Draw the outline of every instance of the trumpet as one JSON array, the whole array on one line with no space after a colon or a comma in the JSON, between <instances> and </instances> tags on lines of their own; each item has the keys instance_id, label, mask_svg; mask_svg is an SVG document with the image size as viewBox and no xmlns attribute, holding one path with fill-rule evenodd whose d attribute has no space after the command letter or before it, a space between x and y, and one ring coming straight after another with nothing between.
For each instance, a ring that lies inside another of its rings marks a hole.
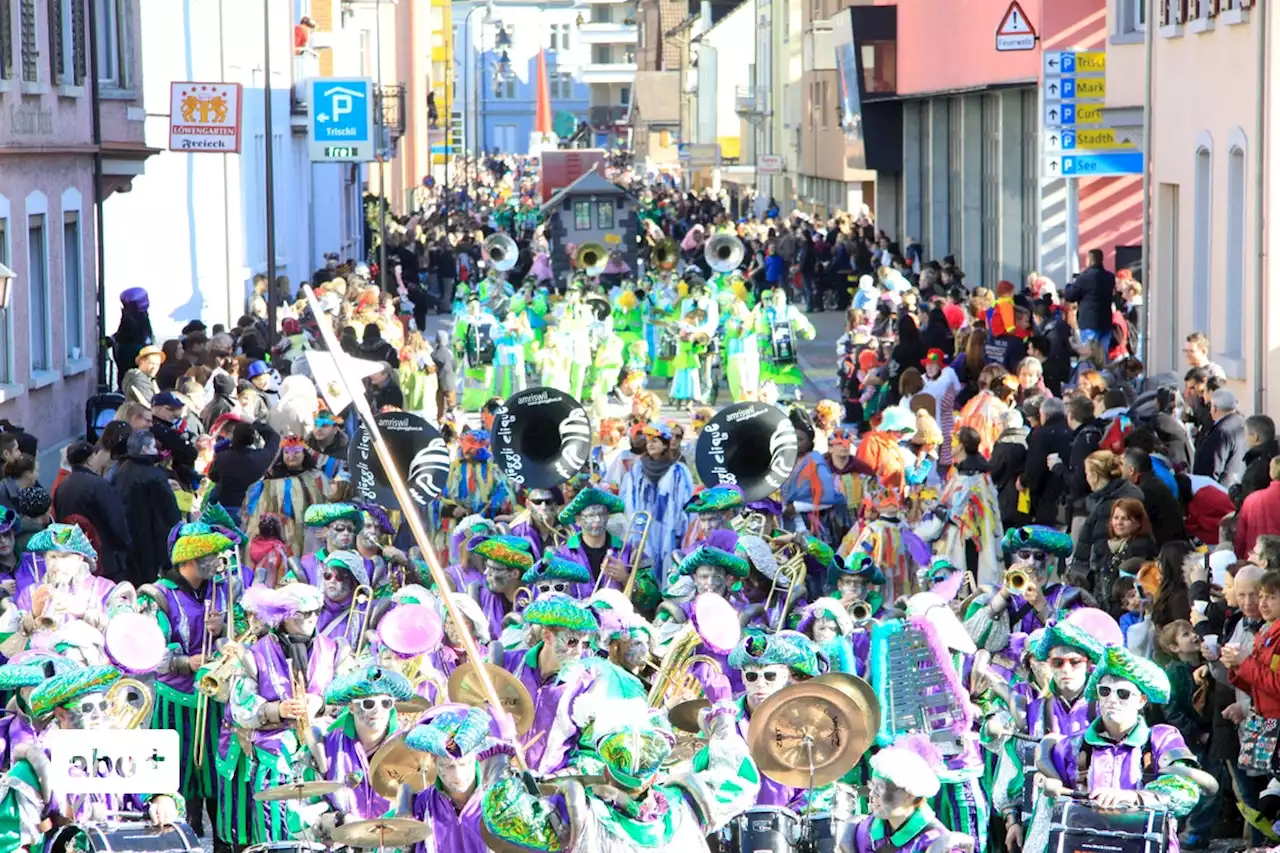
<instances>
[{"instance_id":1,"label":"trumpet","mask_svg":"<svg viewBox=\"0 0 1280 853\"><path fill-rule=\"evenodd\" d=\"M739 515L730 522L731 528L740 535L764 536L768 521L764 514L758 511Z\"/></svg>"},{"instance_id":2,"label":"trumpet","mask_svg":"<svg viewBox=\"0 0 1280 853\"><path fill-rule=\"evenodd\" d=\"M153 706L153 697L147 686L133 678L121 678L116 681L107 692L106 699L109 705L109 713L117 722L120 729L141 729L150 720ZM135 706L129 701L127 691L135 691L141 698L141 705Z\"/></svg>"},{"instance_id":3,"label":"trumpet","mask_svg":"<svg viewBox=\"0 0 1280 853\"><path fill-rule=\"evenodd\" d=\"M858 599L853 601L848 605L847 609L852 619L856 622L864 622L872 620L872 612L870 604L863 600Z\"/></svg>"},{"instance_id":4,"label":"trumpet","mask_svg":"<svg viewBox=\"0 0 1280 853\"><path fill-rule=\"evenodd\" d=\"M778 558L779 566L765 601L764 608L766 615L776 602L775 595L783 594L782 607L778 615L777 623L771 630L778 631L785 627L786 619L799 587L803 587L807 579L807 570L804 551L799 545L789 544L780 551ZM786 585L784 590L781 582L785 579Z\"/></svg>"},{"instance_id":5,"label":"trumpet","mask_svg":"<svg viewBox=\"0 0 1280 853\"><path fill-rule=\"evenodd\" d=\"M301 702L306 711L294 720L294 724L299 744L305 743L310 733L310 722L309 699L306 689L305 675L295 667L291 659L289 663L289 669L292 692L291 698L296 702Z\"/></svg>"},{"instance_id":6,"label":"trumpet","mask_svg":"<svg viewBox=\"0 0 1280 853\"><path fill-rule=\"evenodd\" d=\"M352 597L352 602L347 625L347 636L349 640L351 630L354 624L356 630L355 638L352 644L354 656L358 658L363 653L372 613L373 591L369 585L360 585L355 588Z\"/></svg>"},{"instance_id":7,"label":"trumpet","mask_svg":"<svg viewBox=\"0 0 1280 853\"><path fill-rule=\"evenodd\" d=\"M1022 568L1014 567L1006 571L1003 579L1003 583L1013 594L1021 594L1033 581L1031 575Z\"/></svg>"},{"instance_id":8,"label":"trumpet","mask_svg":"<svg viewBox=\"0 0 1280 853\"><path fill-rule=\"evenodd\" d=\"M206 743L207 731L209 696L202 692L198 692L194 726L193 760L196 767L202 767L204 763L204 752ZM207 629L215 609L212 597L205 601L202 644L200 653L202 662L210 660L213 653L213 634Z\"/></svg>"}]
</instances>

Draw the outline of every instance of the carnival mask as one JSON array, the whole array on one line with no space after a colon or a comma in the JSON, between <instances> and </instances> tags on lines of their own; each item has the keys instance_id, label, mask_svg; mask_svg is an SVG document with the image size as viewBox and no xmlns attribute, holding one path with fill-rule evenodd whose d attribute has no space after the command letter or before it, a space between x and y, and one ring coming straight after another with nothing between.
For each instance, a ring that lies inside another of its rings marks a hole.
<instances>
[{"instance_id":1,"label":"carnival mask","mask_svg":"<svg viewBox=\"0 0 1280 853\"><path fill-rule=\"evenodd\" d=\"M543 640L551 650L553 656L561 665L582 659L589 650L590 633L560 629L543 627Z\"/></svg>"},{"instance_id":2,"label":"carnival mask","mask_svg":"<svg viewBox=\"0 0 1280 853\"><path fill-rule=\"evenodd\" d=\"M300 611L299 613L284 619L282 624L286 633L302 637L308 637L314 635L318 624L319 610Z\"/></svg>"},{"instance_id":3,"label":"carnival mask","mask_svg":"<svg viewBox=\"0 0 1280 853\"><path fill-rule=\"evenodd\" d=\"M879 777L873 777L869 786L869 806L874 816L896 826L908 819L915 809L915 800L909 792Z\"/></svg>"},{"instance_id":4,"label":"carnival mask","mask_svg":"<svg viewBox=\"0 0 1280 853\"><path fill-rule=\"evenodd\" d=\"M437 772L439 781L449 793L459 794L469 792L477 782L477 764L473 753L459 758L447 757L437 757L436 762Z\"/></svg>"},{"instance_id":5,"label":"carnival mask","mask_svg":"<svg viewBox=\"0 0 1280 853\"><path fill-rule=\"evenodd\" d=\"M88 564L81 555L73 553L47 552L44 556L46 568L46 580L52 586L65 588L73 585L83 577L88 575L90 570Z\"/></svg>"},{"instance_id":6,"label":"carnival mask","mask_svg":"<svg viewBox=\"0 0 1280 853\"><path fill-rule=\"evenodd\" d=\"M1059 692L1069 696L1077 696L1084 690L1090 671L1090 662L1077 648L1066 646L1059 646L1051 649L1048 662L1052 679Z\"/></svg>"},{"instance_id":7,"label":"carnival mask","mask_svg":"<svg viewBox=\"0 0 1280 853\"><path fill-rule=\"evenodd\" d=\"M866 589L867 585L864 578L851 575L841 575L837 580L837 590L841 599L846 600L865 600Z\"/></svg>"},{"instance_id":8,"label":"carnival mask","mask_svg":"<svg viewBox=\"0 0 1280 853\"><path fill-rule=\"evenodd\" d=\"M594 505L584 508L578 515L577 521L583 532L594 539L605 535L609 513L606 507L598 505Z\"/></svg>"},{"instance_id":9,"label":"carnival mask","mask_svg":"<svg viewBox=\"0 0 1280 853\"><path fill-rule=\"evenodd\" d=\"M747 665L743 667L742 674L748 705L753 709L775 693L792 683L791 669L787 665L774 664L772 665Z\"/></svg>"},{"instance_id":10,"label":"carnival mask","mask_svg":"<svg viewBox=\"0 0 1280 853\"><path fill-rule=\"evenodd\" d=\"M357 529L355 524L347 519L340 519L329 524L326 528L326 547L328 551L351 550L354 546Z\"/></svg>"},{"instance_id":11,"label":"carnival mask","mask_svg":"<svg viewBox=\"0 0 1280 853\"><path fill-rule=\"evenodd\" d=\"M707 564L696 566L693 575L694 586L698 594L713 593L723 596L728 592L728 585L727 574L724 568Z\"/></svg>"},{"instance_id":12,"label":"carnival mask","mask_svg":"<svg viewBox=\"0 0 1280 853\"><path fill-rule=\"evenodd\" d=\"M486 586L490 592L499 594L508 592L513 590L519 582L521 574L518 569L510 567L491 559L486 558L484 562L484 575Z\"/></svg>"},{"instance_id":13,"label":"carnival mask","mask_svg":"<svg viewBox=\"0 0 1280 853\"><path fill-rule=\"evenodd\" d=\"M110 710L110 704L105 693L101 692L93 692L85 695L73 701L63 709L66 713L67 727L73 729L97 730L110 728L114 725Z\"/></svg>"},{"instance_id":14,"label":"carnival mask","mask_svg":"<svg viewBox=\"0 0 1280 853\"><path fill-rule=\"evenodd\" d=\"M305 458L305 452L303 448L299 447L287 447L282 450L281 454L282 460L287 469L296 471L301 469Z\"/></svg>"},{"instance_id":15,"label":"carnival mask","mask_svg":"<svg viewBox=\"0 0 1280 853\"><path fill-rule=\"evenodd\" d=\"M15 536L11 531L4 533L0 533L0 559L5 559L13 556L15 545Z\"/></svg>"},{"instance_id":16,"label":"carnival mask","mask_svg":"<svg viewBox=\"0 0 1280 853\"><path fill-rule=\"evenodd\" d=\"M554 527L560 508L556 502L554 494L549 489L531 489L526 502L531 514L545 526Z\"/></svg>"},{"instance_id":17,"label":"carnival mask","mask_svg":"<svg viewBox=\"0 0 1280 853\"><path fill-rule=\"evenodd\" d=\"M221 565L221 557L218 553L201 557L195 560L198 580L202 583L206 582L215 577Z\"/></svg>"},{"instance_id":18,"label":"carnival mask","mask_svg":"<svg viewBox=\"0 0 1280 853\"><path fill-rule=\"evenodd\" d=\"M839 635L839 626L835 619L822 616L814 618L811 628L812 639L816 644L820 645L834 641Z\"/></svg>"},{"instance_id":19,"label":"carnival mask","mask_svg":"<svg viewBox=\"0 0 1280 853\"><path fill-rule=\"evenodd\" d=\"M1130 731L1137 723L1142 710L1146 704L1146 697L1138 687L1131 682L1112 675L1103 675L1097 688L1099 713L1105 724L1117 734L1124 734Z\"/></svg>"},{"instance_id":20,"label":"carnival mask","mask_svg":"<svg viewBox=\"0 0 1280 853\"><path fill-rule=\"evenodd\" d=\"M1012 567L1030 568L1034 573L1037 584L1043 586L1047 576L1047 568L1049 557L1048 552L1035 548L1024 547L1017 550L1013 556Z\"/></svg>"},{"instance_id":21,"label":"carnival mask","mask_svg":"<svg viewBox=\"0 0 1280 853\"><path fill-rule=\"evenodd\" d=\"M352 575L346 570L335 565L325 566L322 577L322 590L326 599L334 603L343 602L350 598L354 591L355 581Z\"/></svg>"},{"instance_id":22,"label":"carnival mask","mask_svg":"<svg viewBox=\"0 0 1280 853\"><path fill-rule=\"evenodd\" d=\"M349 704L349 708L358 728L362 728L366 731L381 734L386 733L395 701L389 695L376 695L353 700Z\"/></svg>"}]
</instances>

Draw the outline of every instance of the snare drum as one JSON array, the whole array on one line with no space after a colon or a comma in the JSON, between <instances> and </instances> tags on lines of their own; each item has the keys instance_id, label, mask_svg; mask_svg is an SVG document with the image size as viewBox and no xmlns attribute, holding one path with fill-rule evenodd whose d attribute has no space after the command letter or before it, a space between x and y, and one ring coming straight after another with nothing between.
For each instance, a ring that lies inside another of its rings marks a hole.
<instances>
[{"instance_id":1,"label":"snare drum","mask_svg":"<svg viewBox=\"0 0 1280 853\"><path fill-rule=\"evenodd\" d=\"M98 824L70 824L55 831L46 849L51 853L86 851L90 853L112 853L116 851L138 851L142 853L199 853L202 849L200 840L187 824L177 823L159 831L147 821L132 821L110 821Z\"/></svg>"},{"instance_id":2,"label":"snare drum","mask_svg":"<svg viewBox=\"0 0 1280 853\"><path fill-rule=\"evenodd\" d=\"M1049 829L1048 853L1162 853L1166 850L1169 836L1169 819L1167 811L1160 809L1147 809L1099 810L1087 801L1067 799L1059 801L1055 804Z\"/></svg>"},{"instance_id":3,"label":"snare drum","mask_svg":"<svg viewBox=\"0 0 1280 853\"><path fill-rule=\"evenodd\" d=\"M760 806L743 812L732 819L719 833L721 853L792 853L799 835L798 816L788 808L772 806Z\"/></svg>"},{"instance_id":4,"label":"snare drum","mask_svg":"<svg viewBox=\"0 0 1280 853\"><path fill-rule=\"evenodd\" d=\"M242 853L290 853L294 851L298 853L323 853L327 850L340 851L345 851L350 848L343 847L327 848L324 844L313 842L306 842L299 840L281 841L264 843L243 848Z\"/></svg>"},{"instance_id":5,"label":"snare drum","mask_svg":"<svg viewBox=\"0 0 1280 853\"><path fill-rule=\"evenodd\" d=\"M836 853L839 837L843 822L828 812L816 812L808 816L808 827L806 828L802 820L799 840L797 844L797 853Z\"/></svg>"}]
</instances>

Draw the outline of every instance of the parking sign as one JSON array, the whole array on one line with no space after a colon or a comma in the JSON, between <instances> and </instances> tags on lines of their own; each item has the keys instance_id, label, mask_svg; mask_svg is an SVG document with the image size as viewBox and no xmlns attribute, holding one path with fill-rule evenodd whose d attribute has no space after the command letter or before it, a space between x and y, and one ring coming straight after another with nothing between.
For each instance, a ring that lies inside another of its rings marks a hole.
<instances>
[{"instance_id":1,"label":"parking sign","mask_svg":"<svg viewBox=\"0 0 1280 853\"><path fill-rule=\"evenodd\" d=\"M351 79L312 79L311 84L310 115L310 160L318 162L362 162L375 160L373 85L369 78Z\"/></svg>"}]
</instances>

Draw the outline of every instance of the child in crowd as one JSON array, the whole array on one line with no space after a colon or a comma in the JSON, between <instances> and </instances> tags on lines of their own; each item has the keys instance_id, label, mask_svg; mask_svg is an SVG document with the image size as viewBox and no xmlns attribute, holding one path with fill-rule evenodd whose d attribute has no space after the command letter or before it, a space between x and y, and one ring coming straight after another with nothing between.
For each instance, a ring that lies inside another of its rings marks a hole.
<instances>
[{"instance_id":1,"label":"child in crowd","mask_svg":"<svg viewBox=\"0 0 1280 853\"><path fill-rule=\"evenodd\" d=\"M1129 628L1143 620L1144 616L1144 609L1142 597L1136 583L1132 577L1120 576L1112 586L1113 606L1120 614L1118 621L1127 643L1128 639Z\"/></svg>"}]
</instances>

